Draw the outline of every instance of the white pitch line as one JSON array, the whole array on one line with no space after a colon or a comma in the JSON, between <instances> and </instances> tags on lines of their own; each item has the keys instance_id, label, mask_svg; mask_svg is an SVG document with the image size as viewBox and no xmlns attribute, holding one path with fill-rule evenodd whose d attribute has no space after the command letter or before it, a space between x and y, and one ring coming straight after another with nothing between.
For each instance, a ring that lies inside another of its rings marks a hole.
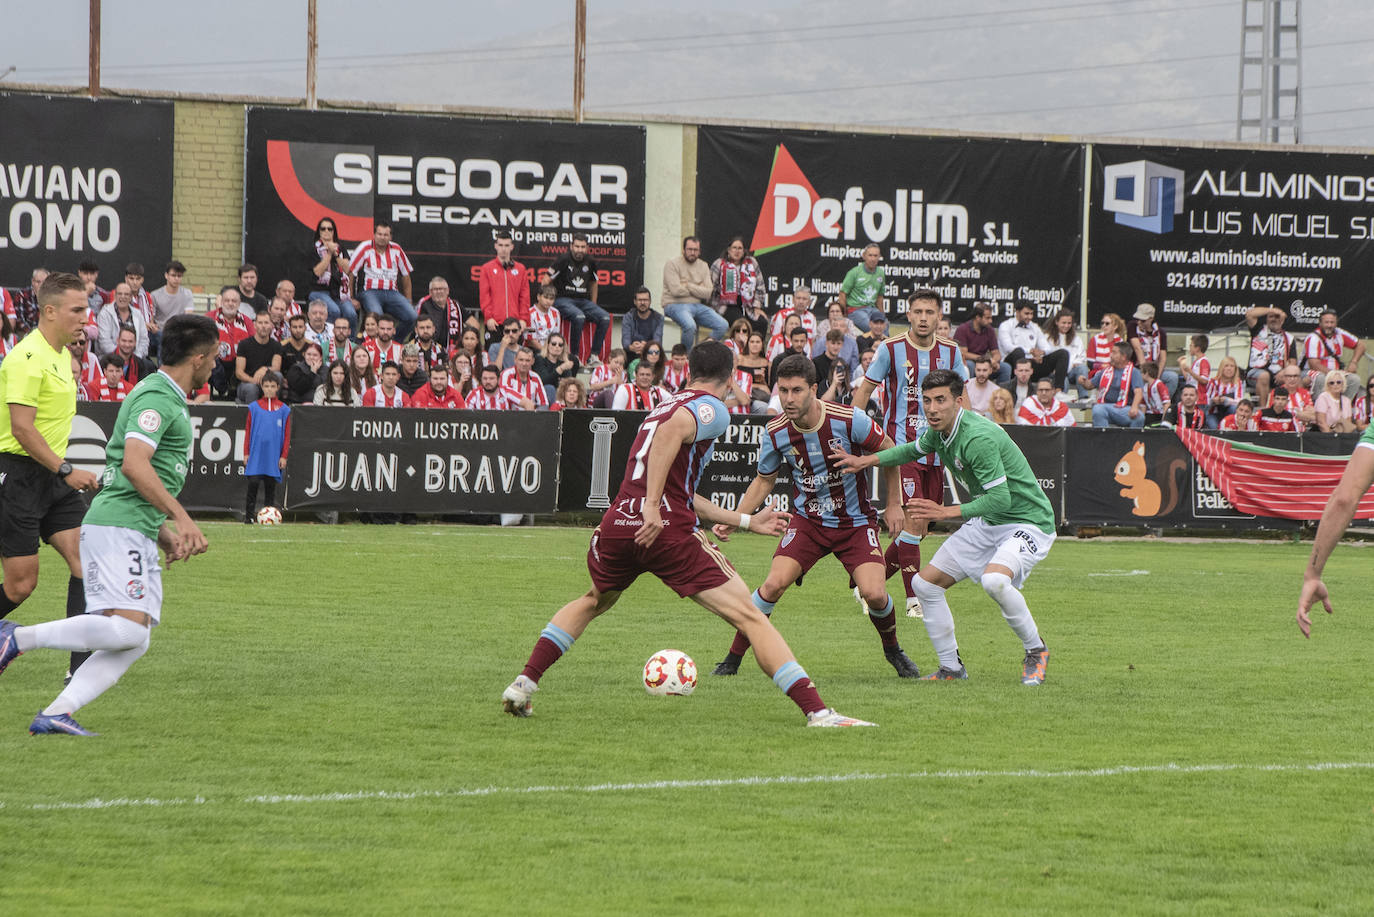
<instances>
[{"instance_id":1,"label":"white pitch line","mask_svg":"<svg viewBox=\"0 0 1374 917\"><path fill-rule=\"evenodd\" d=\"M1157 765L1124 765L1092 769L1042 770L946 770L888 773L857 773L826 775L790 775L574 785L495 786L432 790L401 791L381 790L311 794L280 794L216 799L198 795L187 798L96 798L75 802L37 803L0 803L0 808L46 811L214 805L269 805L335 803L481 797L504 795L560 794L653 791L664 790L847 783L889 780L939 781L1001 779L1057 780L1158 774L1187 775L1226 772L1314 772L1374 769L1374 762L1320 762L1306 764L1243 764L1227 763L1180 765L1173 763Z\"/></svg>"}]
</instances>

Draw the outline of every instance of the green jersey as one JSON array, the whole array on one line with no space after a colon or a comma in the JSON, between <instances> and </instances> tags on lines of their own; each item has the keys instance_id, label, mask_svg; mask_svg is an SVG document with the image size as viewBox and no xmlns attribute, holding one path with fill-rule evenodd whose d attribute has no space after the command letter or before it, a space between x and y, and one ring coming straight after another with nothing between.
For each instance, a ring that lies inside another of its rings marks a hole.
<instances>
[{"instance_id":1,"label":"green jersey","mask_svg":"<svg viewBox=\"0 0 1374 917\"><path fill-rule=\"evenodd\" d=\"M878 453L881 466L905 464L921 456L935 453L970 494L970 500L960 506L962 518L982 517L988 525L1031 524L1051 535L1056 531L1053 510L1022 452L998 424L971 411L961 409L947 438L933 428L926 428L916 441Z\"/></svg>"},{"instance_id":2,"label":"green jersey","mask_svg":"<svg viewBox=\"0 0 1374 917\"><path fill-rule=\"evenodd\" d=\"M846 296L847 308L852 311L858 308L874 307L883 292L885 281L884 269L880 266L870 273L863 263L858 263L847 273L842 283L842 290Z\"/></svg>"},{"instance_id":3,"label":"green jersey","mask_svg":"<svg viewBox=\"0 0 1374 917\"><path fill-rule=\"evenodd\" d=\"M141 380L122 402L106 451L106 463L101 480L101 486L84 518L85 523L134 529L155 541L166 514L152 506L125 476L122 470L126 439L137 439L154 447L151 464L159 479L174 498L183 488L189 466L192 430L185 392L164 373L160 371Z\"/></svg>"}]
</instances>

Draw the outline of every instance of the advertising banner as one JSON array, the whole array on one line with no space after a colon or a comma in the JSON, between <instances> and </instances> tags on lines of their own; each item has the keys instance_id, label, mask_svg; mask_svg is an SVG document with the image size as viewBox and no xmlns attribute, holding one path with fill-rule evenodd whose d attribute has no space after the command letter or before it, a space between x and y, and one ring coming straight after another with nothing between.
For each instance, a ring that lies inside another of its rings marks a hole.
<instances>
[{"instance_id":1,"label":"advertising banner","mask_svg":"<svg viewBox=\"0 0 1374 917\"><path fill-rule=\"evenodd\" d=\"M886 282L886 310L893 316L905 311L905 297L916 288L933 287L947 300L952 324L964 321L974 301L996 303L998 317L1009 317L1012 303L1033 302L1042 318L1064 306L1077 312L1080 299L1083 151L1078 145L1020 141L872 135L703 127L698 132L696 223L704 259L715 260L733 235L742 235L766 275L770 309L790 304L791 293L799 284L809 285L822 312L870 242L879 245Z\"/></svg>"},{"instance_id":2,"label":"advertising banner","mask_svg":"<svg viewBox=\"0 0 1374 917\"><path fill-rule=\"evenodd\" d=\"M179 499L189 511L242 512L245 502L245 482L243 474L246 407L220 404L189 405L193 433L192 448L186 482ZM78 413L74 419L67 456L74 466L99 474L104 466L106 445L119 409L119 404L103 402L78 402Z\"/></svg>"},{"instance_id":3,"label":"advertising banner","mask_svg":"<svg viewBox=\"0 0 1374 917\"><path fill-rule=\"evenodd\" d=\"M1093 145L1088 262L1089 324L1094 327L1104 312L1129 316L1139 302L1154 304L1163 326L1213 330L1242 324L1245 312L1256 305L1278 308L1288 313L1287 331L1311 331L1323 309L1335 309L1343 327L1360 336L1374 335L1374 312L1367 278L1374 269L1374 158L1368 156L1264 150L1214 150L1135 146Z\"/></svg>"},{"instance_id":4,"label":"advertising banner","mask_svg":"<svg viewBox=\"0 0 1374 917\"><path fill-rule=\"evenodd\" d=\"M3 127L3 147L0 151L0 283L26 287L33 267L74 272L81 261L92 260L101 266L99 283L108 289L123 278L126 263L143 262L150 287L161 286L162 267L172 254L173 104L168 102L0 94L0 123Z\"/></svg>"},{"instance_id":5,"label":"advertising banner","mask_svg":"<svg viewBox=\"0 0 1374 917\"><path fill-rule=\"evenodd\" d=\"M409 513L549 513L555 509L559 447L559 414L548 412L499 412L364 408L342 410L309 406L292 409L292 448L288 458L286 507L292 509Z\"/></svg>"},{"instance_id":6,"label":"advertising banner","mask_svg":"<svg viewBox=\"0 0 1374 917\"><path fill-rule=\"evenodd\" d=\"M1108 525L1206 529L1282 529L1296 527L1297 523L1277 518L1251 516L1237 511L1199 467L1173 430L1083 429L1066 430L1064 521L1074 525ZM1243 434L1245 440L1280 449L1299 450L1300 437L1292 434Z\"/></svg>"},{"instance_id":7,"label":"advertising banner","mask_svg":"<svg viewBox=\"0 0 1374 917\"><path fill-rule=\"evenodd\" d=\"M313 275L313 234L320 218L333 217L347 249L371 237L374 217L393 223L393 241L406 251L415 268L412 298L424 296L431 275L447 277L454 297L465 306L477 307L479 267L494 257L493 233L509 229L515 239L515 258L529 270L529 282L537 282L567 250L573 231L585 232L598 269L599 303L624 312L643 275L645 131L640 127L346 112L313 112L251 107L247 111L245 171L245 259L259 266L262 287L270 291L279 279L291 278L300 292Z\"/></svg>"},{"instance_id":8,"label":"advertising banner","mask_svg":"<svg viewBox=\"0 0 1374 917\"><path fill-rule=\"evenodd\" d=\"M607 508L618 491L629 459L630 449L646 412L637 411L565 410L563 414L562 443L559 477L558 510L566 512L599 512ZM712 460L704 471L697 491L727 509L733 510L755 475L762 433L768 417L739 415L731 418L731 427L716 442ZM789 509L791 488L789 469L785 464L778 474L770 504L783 511Z\"/></svg>"}]
</instances>

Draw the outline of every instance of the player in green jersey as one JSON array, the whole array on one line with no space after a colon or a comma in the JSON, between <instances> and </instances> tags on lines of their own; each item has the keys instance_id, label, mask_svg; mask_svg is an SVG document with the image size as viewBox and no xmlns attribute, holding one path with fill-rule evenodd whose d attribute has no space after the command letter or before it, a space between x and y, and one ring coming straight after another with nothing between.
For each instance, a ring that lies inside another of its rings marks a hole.
<instances>
[{"instance_id":1,"label":"player in green jersey","mask_svg":"<svg viewBox=\"0 0 1374 917\"><path fill-rule=\"evenodd\" d=\"M1324 508L1314 540L1313 550L1305 570L1296 619L1303 636L1310 638L1311 625L1310 611L1318 600L1329 615L1333 612L1327 588L1322 579L1325 563L1353 518L1362 498L1374 484L1374 424L1359 439L1340 480Z\"/></svg>"},{"instance_id":2,"label":"player in green jersey","mask_svg":"<svg viewBox=\"0 0 1374 917\"><path fill-rule=\"evenodd\" d=\"M206 551L207 539L176 498L185 483L193 437L186 397L206 384L218 355L219 331L209 317L185 314L172 317L163 328L161 350L164 362L160 371L144 378L122 402L106 452L100 490L80 527L80 549L85 568L86 614L26 627L0 620L0 673L20 654L34 648L92 651L60 695L36 716L29 728L33 734L95 735L78 725L71 715L109 689L148 648L151 629L160 619L162 590L158 548L165 550L167 564Z\"/></svg>"},{"instance_id":3,"label":"player in green jersey","mask_svg":"<svg viewBox=\"0 0 1374 917\"><path fill-rule=\"evenodd\" d=\"M923 499L912 499L905 505L911 515L933 521L962 519L965 523L947 539L913 581L924 612L927 629L940 661L940 669L927 679L943 680L968 678L959 654L945 590L962 579L976 577L1025 646L1021 683L1034 686L1044 682L1048 653L1020 589L1030 572L1046 555L1056 536L1053 510L1023 454L999 425L959 406L964 384L958 374L945 370L931 370L922 383L922 402L929 427L915 442L865 456L848 455L837 461L849 474L876 465L902 465L933 452L970 494L968 502L948 507Z\"/></svg>"}]
</instances>

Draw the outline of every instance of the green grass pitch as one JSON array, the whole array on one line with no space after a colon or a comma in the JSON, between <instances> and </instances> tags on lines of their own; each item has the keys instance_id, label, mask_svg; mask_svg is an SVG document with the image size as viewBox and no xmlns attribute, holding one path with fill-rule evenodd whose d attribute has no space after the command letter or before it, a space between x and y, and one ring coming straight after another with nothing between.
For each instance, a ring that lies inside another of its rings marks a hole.
<instances>
[{"instance_id":1,"label":"green grass pitch","mask_svg":"<svg viewBox=\"0 0 1374 917\"><path fill-rule=\"evenodd\" d=\"M1060 540L1025 589L1052 656L1042 689L1019 685L1020 647L991 601L969 583L950 591L968 683L915 683L897 680L831 559L780 602L774 619L830 704L881 725L873 730L813 730L751 661L731 680L707 675L730 643L725 625L650 579L641 580L545 677L530 720L502 715L498 698L556 607L585 588L587 530L208 525L212 553L166 571L164 624L123 681L77 716L101 738L29 737L28 719L58 691L66 654L39 650L17 660L0 680L0 915L297 914L1366 914L1374 911L1374 623L1367 548L1341 546L1327 568L1337 616L1319 615L1312 641L1302 640L1292 619L1307 544ZM703 672L691 698L650 698L638 683L642 660L665 646L688 651ZM39 592L12 616L27 624L60 616L66 575L46 548ZM763 579L774 542L740 535L726 549L751 587ZM900 618L901 643L925 671L935 658L919 621Z\"/></svg>"}]
</instances>

